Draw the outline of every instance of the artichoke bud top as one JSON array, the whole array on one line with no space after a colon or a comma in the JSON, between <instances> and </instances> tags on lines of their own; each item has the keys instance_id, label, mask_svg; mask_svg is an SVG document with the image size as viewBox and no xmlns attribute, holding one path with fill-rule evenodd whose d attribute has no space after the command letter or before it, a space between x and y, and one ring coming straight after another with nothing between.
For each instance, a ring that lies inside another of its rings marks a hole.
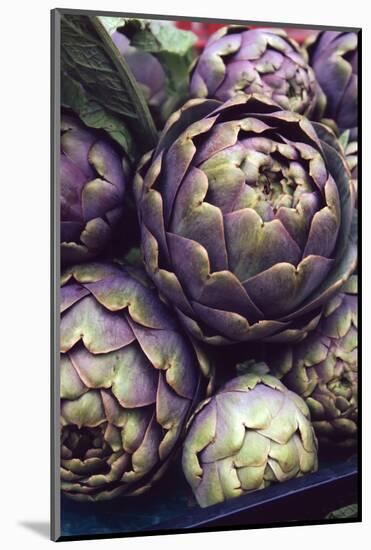
<instances>
[{"instance_id":1,"label":"artichoke bud top","mask_svg":"<svg viewBox=\"0 0 371 550\"><path fill-rule=\"evenodd\" d=\"M317 458L317 442L309 418L309 410L301 398L286 389L277 379L270 375L254 372L250 364L250 372L230 380L212 397L198 407L189 426L183 449L182 465L186 477L200 506L205 507L266 487L273 483L281 482L316 470L318 465ZM257 372L263 367L256 364Z\"/></svg>"}]
</instances>

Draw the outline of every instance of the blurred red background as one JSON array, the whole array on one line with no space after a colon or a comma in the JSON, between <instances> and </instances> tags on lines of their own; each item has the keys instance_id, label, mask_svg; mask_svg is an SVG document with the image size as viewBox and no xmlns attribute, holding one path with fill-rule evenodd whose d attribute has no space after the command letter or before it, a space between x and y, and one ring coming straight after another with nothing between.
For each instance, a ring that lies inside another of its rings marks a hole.
<instances>
[{"instance_id":1,"label":"blurred red background","mask_svg":"<svg viewBox=\"0 0 371 550\"><path fill-rule=\"evenodd\" d=\"M204 46L209 36L219 29L226 25L222 24L200 22L184 21L177 21L176 26L181 29L188 30L192 31L198 38L196 45L197 49L201 50ZM291 38L295 39L301 45L307 37L314 34L318 34L318 31L309 29L291 28L286 28L284 29Z\"/></svg>"}]
</instances>

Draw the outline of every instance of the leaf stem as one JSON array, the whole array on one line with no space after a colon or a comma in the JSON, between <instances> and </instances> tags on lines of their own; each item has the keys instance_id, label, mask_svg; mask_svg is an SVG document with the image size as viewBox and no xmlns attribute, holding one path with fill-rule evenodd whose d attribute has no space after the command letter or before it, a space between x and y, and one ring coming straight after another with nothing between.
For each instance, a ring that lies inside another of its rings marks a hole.
<instances>
[{"instance_id":1,"label":"leaf stem","mask_svg":"<svg viewBox=\"0 0 371 550\"><path fill-rule=\"evenodd\" d=\"M89 16L92 25L102 42L106 52L115 66L121 79L126 85L125 87L130 98L133 107L137 113L138 119L142 124L140 139L146 144L147 150L154 148L158 141L158 134L151 114L142 92L125 60L118 50L104 26L97 16ZM134 132L138 133L138 130L134 128Z\"/></svg>"}]
</instances>

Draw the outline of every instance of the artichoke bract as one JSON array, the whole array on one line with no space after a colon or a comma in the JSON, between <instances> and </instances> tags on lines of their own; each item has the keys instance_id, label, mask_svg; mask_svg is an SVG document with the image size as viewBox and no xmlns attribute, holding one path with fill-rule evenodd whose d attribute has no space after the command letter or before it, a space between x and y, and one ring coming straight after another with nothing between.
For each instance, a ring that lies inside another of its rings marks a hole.
<instances>
[{"instance_id":1,"label":"artichoke bract","mask_svg":"<svg viewBox=\"0 0 371 550\"><path fill-rule=\"evenodd\" d=\"M275 377L265 374L261 375L252 373L234 378L224 385L214 396L200 404L190 422L189 428L183 447L182 465L186 477L200 506L205 507L266 487L275 482L282 482L315 471L317 467L317 442L310 422L308 407L300 397L288 390Z\"/></svg>"},{"instance_id":2,"label":"artichoke bract","mask_svg":"<svg viewBox=\"0 0 371 550\"><path fill-rule=\"evenodd\" d=\"M207 372L208 362L201 352L180 331L174 317L141 275L134 271L106 264L87 263L69 269L62 275L60 336L61 358L61 487L64 493L75 500L108 500L120 495L140 494L149 488L164 472L182 433L193 404L205 396L201 375L202 371Z\"/></svg>"},{"instance_id":3,"label":"artichoke bract","mask_svg":"<svg viewBox=\"0 0 371 550\"><path fill-rule=\"evenodd\" d=\"M224 104L211 100L192 99L170 118L161 136L157 149L143 158L133 182L141 225L143 258L148 272L160 292L175 308L181 320L194 337L215 345L257 340L288 341L302 339L318 322L323 304L340 289L354 269L356 260L356 247L350 236L354 205L353 190L345 160L336 149L318 137L314 126L302 115L282 110L269 99L254 94L237 96Z\"/></svg>"},{"instance_id":4,"label":"artichoke bract","mask_svg":"<svg viewBox=\"0 0 371 550\"><path fill-rule=\"evenodd\" d=\"M84 125L76 116L62 113L61 122L60 187L61 214L61 265L66 265L92 259L105 252L113 237L115 227L122 216L123 208L123 200L129 172L128 163L122 158L109 139L99 132Z\"/></svg>"},{"instance_id":5,"label":"artichoke bract","mask_svg":"<svg viewBox=\"0 0 371 550\"><path fill-rule=\"evenodd\" d=\"M357 291L357 276L353 275L349 280L340 293L333 297L325 307L322 318L317 327L306 339L295 346L284 346L272 351L268 364L271 369L283 382L286 386L304 398L311 412L312 421L321 449L355 449L357 440L358 390L358 372Z\"/></svg>"},{"instance_id":6,"label":"artichoke bract","mask_svg":"<svg viewBox=\"0 0 371 550\"><path fill-rule=\"evenodd\" d=\"M358 41L357 34L352 32L324 31L308 43L309 62L325 95L325 102L321 108L323 116L335 120L340 130L350 129L353 140L357 136L358 114L357 116L358 88Z\"/></svg>"},{"instance_id":7,"label":"artichoke bract","mask_svg":"<svg viewBox=\"0 0 371 550\"><path fill-rule=\"evenodd\" d=\"M190 78L190 93L192 97L213 98L223 101L227 101L239 92L258 93L272 99L284 109L308 115L312 113L321 94L313 71L305 59L297 43L288 36L285 31L278 29L250 29L246 27L232 26L222 28L211 36L199 58Z\"/></svg>"}]
</instances>

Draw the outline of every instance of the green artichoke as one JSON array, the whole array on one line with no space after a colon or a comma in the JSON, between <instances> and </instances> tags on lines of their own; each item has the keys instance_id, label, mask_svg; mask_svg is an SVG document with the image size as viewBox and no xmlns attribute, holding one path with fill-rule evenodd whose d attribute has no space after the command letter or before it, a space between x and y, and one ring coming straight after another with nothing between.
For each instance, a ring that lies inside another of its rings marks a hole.
<instances>
[{"instance_id":1,"label":"green artichoke","mask_svg":"<svg viewBox=\"0 0 371 550\"><path fill-rule=\"evenodd\" d=\"M316 326L324 303L339 290L355 268L356 246L350 238L354 204L350 175L336 140L333 147L316 134L317 127L299 114L281 110L274 102L260 95L241 95L223 104L210 100L191 100L170 118L162 133L157 149L143 159L134 180L141 227L143 256L147 271L162 295L171 302L185 326L194 337L215 345L257 340L282 341L299 340Z\"/></svg>"},{"instance_id":2,"label":"green artichoke","mask_svg":"<svg viewBox=\"0 0 371 550\"><path fill-rule=\"evenodd\" d=\"M288 390L275 378L266 374L261 375L253 373L237 377L229 381L212 397L206 400L198 406L191 421L183 447L182 465L185 475L200 506L204 507L224 501L264 487L312 472L317 469L317 442L310 422L308 407L300 397Z\"/></svg>"},{"instance_id":3,"label":"green artichoke","mask_svg":"<svg viewBox=\"0 0 371 550\"><path fill-rule=\"evenodd\" d=\"M119 495L140 494L150 487L164 472L178 442L193 405L203 397L200 366L207 373L208 363L202 354L180 331L173 317L153 289L149 288L142 275L128 268L122 269L109 264L90 263L70 268L62 275L60 340L61 354L61 484L63 493L77 500L107 500Z\"/></svg>"},{"instance_id":4,"label":"green artichoke","mask_svg":"<svg viewBox=\"0 0 371 550\"><path fill-rule=\"evenodd\" d=\"M219 30L210 37L193 70L190 81L190 93L192 97L213 98L223 101L230 99L239 92L258 93L272 99L284 109L300 113L309 116L314 110L321 93L313 71L304 57L297 43L293 40L282 29L252 29L240 26L229 26Z\"/></svg>"},{"instance_id":5,"label":"green artichoke","mask_svg":"<svg viewBox=\"0 0 371 550\"><path fill-rule=\"evenodd\" d=\"M274 374L280 378L287 387L305 399L311 413L312 421L321 449L354 449L357 441L358 389L358 362L357 358L358 346L357 319L357 276L353 275L341 291L326 304L322 318L317 327L306 339L295 346L281 346L268 351L267 362Z\"/></svg>"}]
</instances>

